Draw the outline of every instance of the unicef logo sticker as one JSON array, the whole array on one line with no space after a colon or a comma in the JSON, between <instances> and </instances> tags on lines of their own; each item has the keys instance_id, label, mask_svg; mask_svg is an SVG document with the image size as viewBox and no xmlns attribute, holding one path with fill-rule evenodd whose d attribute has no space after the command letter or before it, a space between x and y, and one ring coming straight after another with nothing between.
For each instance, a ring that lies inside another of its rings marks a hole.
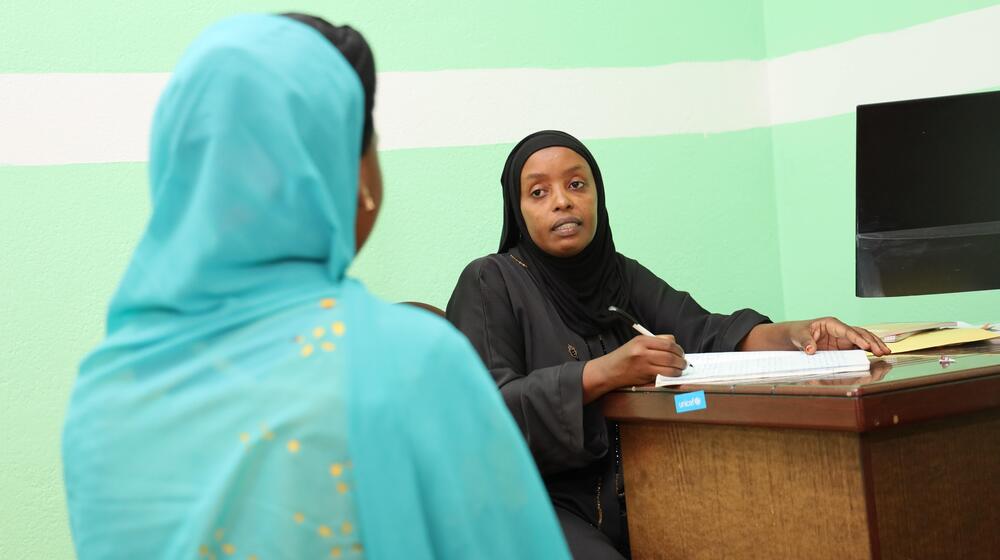
<instances>
[{"instance_id":1,"label":"unicef logo sticker","mask_svg":"<svg viewBox=\"0 0 1000 560\"><path fill-rule=\"evenodd\" d=\"M707 408L707 401L703 390L695 392L679 394L674 396L675 402L675 408L677 413L684 413Z\"/></svg>"}]
</instances>

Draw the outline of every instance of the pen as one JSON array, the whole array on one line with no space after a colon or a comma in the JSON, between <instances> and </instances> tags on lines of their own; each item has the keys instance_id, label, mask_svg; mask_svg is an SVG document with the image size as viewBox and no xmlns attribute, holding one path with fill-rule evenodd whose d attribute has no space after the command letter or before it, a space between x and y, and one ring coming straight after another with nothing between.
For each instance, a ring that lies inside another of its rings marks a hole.
<instances>
[{"instance_id":1,"label":"pen","mask_svg":"<svg viewBox=\"0 0 1000 560\"><path fill-rule=\"evenodd\" d=\"M632 323L631 327L641 334L648 336L655 336L654 334L644 327L633 317L625 311L615 306L609 306L608 311L619 314L630 322Z\"/></svg>"},{"instance_id":2,"label":"pen","mask_svg":"<svg viewBox=\"0 0 1000 560\"><path fill-rule=\"evenodd\" d=\"M625 311L615 306L609 306L608 311L618 314L626 319L632 324L631 327L641 334L648 336L657 336L644 327L633 317ZM687 363L688 368L694 367L693 364Z\"/></svg>"}]
</instances>

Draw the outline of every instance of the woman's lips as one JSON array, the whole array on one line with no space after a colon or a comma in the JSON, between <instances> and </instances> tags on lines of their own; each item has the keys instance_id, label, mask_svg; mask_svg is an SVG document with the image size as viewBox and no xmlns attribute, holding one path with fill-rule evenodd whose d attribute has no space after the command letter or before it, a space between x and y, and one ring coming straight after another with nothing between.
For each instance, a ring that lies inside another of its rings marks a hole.
<instances>
[{"instance_id":1,"label":"woman's lips","mask_svg":"<svg viewBox=\"0 0 1000 560\"><path fill-rule=\"evenodd\" d=\"M582 227L582 222L580 219L573 217L568 217L556 221L551 228L552 232L558 236L566 237L574 235L579 232Z\"/></svg>"}]
</instances>

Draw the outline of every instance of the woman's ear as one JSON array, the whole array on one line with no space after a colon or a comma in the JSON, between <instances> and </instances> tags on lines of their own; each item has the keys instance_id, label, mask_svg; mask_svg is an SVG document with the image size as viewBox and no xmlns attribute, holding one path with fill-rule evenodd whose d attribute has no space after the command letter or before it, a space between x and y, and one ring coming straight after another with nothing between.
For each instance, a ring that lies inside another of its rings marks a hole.
<instances>
[{"instance_id":1,"label":"woman's ear","mask_svg":"<svg viewBox=\"0 0 1000 560\"><path fill-rule=\"evenodd\" d=\"M372 230L380 208L382 200L383 189L381 173L377 152L374 146L374 142L372 142L361 159L359 169L359 181L355 236L356 252L360 250L368 238Z\"/></svg>"},{"instance_id":2,"label":"woman's ear","mask_svg":"<svg viewBox=\"0 0 1000 560\"><path fill-rule=\"evenodd\" d=\"M362 181L359 181L359 211L370 212L374 211L376 208L376 204L366 183Z\"/></svg>"}]
</instances>

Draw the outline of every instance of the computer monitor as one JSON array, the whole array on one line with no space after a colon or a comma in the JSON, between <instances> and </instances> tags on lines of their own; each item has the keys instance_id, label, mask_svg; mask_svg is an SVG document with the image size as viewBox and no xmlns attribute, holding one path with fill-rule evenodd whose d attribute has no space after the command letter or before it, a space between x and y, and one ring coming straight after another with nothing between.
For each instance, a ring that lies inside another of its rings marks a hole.
<instances>
[{"instance_id":1,"label":"computer monitor","mask_svg":"<svg viewBox=\"0 0 1000 560\"><path fill-rule=\"evenodd\" d=\"M896 296L1000 289L1000 91L864 105L857 106L856 217L856 294L860 297Z\"/></svg>"}]
</instances>

